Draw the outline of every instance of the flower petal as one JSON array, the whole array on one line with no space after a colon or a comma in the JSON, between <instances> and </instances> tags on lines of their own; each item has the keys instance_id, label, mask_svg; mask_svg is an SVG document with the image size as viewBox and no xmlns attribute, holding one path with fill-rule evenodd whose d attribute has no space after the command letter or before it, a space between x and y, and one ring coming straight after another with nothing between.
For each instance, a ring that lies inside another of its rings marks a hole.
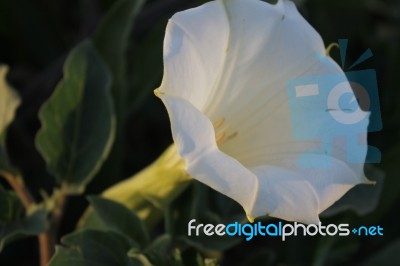
<instances>
[{"instance_id":1,"label":"flower petal","mask_svg":"<svg viewBox=\"0 0 400 266\"><path fill-rule=\"evenodd\" d=\"M319 222L318 214L322 212L340 198L351 188L355 185L360 183L359 179L349 167L341 161L328 156L312 154L309 154L307 159L314 164L314 168L305 169L297 166L297 160L286 160L285 168L274 166L262 166L251 169L259 178L259 188L251 214L255 217L261 216L266 214L286 220L291 221L296 221L315 224ZM330 167L324 168L320 168L322 164L330 165Z\"/></svg>"},{"instance_id":2,"label":"flower petal","mask_svg":"<svg viewBox=\"0 0 400 266\"><path fill-rule=\"evenodd\" d=\"M308 223L319 222L318 214L331 205L353 186L363 181L363 164L346 165L346 145L336 144L333 154L324 139L298 139L293 137L293 129L304 128L308 124L292 122L286 86L288 81L296 78L331 74L341 80L346 80L343 72L335 62L324 55L325 49L320 36L301 16L292 2L281 0L275 5L256 0L221 0L210 2L200 7L179 13L173 16L168 25L164 45L164 78L159 90L160 96L167 108L170 117L173 137L179 151L187 165L187 170L193 177L239 202L250 216L256 217L268 214L283 219ZM306 114L313 123L310 127L316 136L328 135L339 130L338 124L322 117L315 118L315 113L327 112L326 100L317 100L296 110L300 113ZM217 145L214 128L211 121L223 121L223 126L216 128L227 136L223 143ZM367 119L358 129L360 143L366 143ZM352 155L362 159L366 157L366 146ZM308 162L308 167L299 166L299 159Z\"/></svg>"},{"instance_id":3,"label":"flower petal","mask_svg":"<svg viewBox=\"0 0 400 266\"><path fill-rule=\"evenodd\" d=\"M181 97L189 101L196 107L201 110L203 108L223 66L226 46L228 41L229 29L224 6L221 1L213 1L196 8L177 13L169 20L166 31L164 42L164 75L162 83L159 90L168 94Z\"/></svg>"},{"instance_id":4,"label":"flower petal","mask_svg":"<svg viewBox=\"0 0 400 266\"><path fill-rule=\"evenodd\" d=\"M281 0L277 4L273 5L257 0L232 0L224 2L229 24L229 39L224 60L223 68L219 77L218 84L211 92L208 103L204 111L212 117L222 117L227 109L235 119L242 120L266 105L280 93L285 93L279 90L280 86L276 87L277 83L283 84L290 78L297 77L314 65L318 58L323 55L325 50L323 42L319 35L298 12L292 1ZM244 114L243 107L248 108L251 103L251 107Z\"/></svg>"},{"instance_id":5,"label":"flower petal","mask_svg":"<svg viewBox=\"0 0 400 266\"><path fill-rule=\"evenodd\" d=\"M258 183L256 176L249 170L241 165L238 161L222 152L220 152L216 144L214 128L210 120L190 103L182 98L161 94L160 96L166 107L170 116L172 133L174 141L180 154L186 163L187 172L201 182L237 201L245 209L246 213L250 213Z\"/></svg>"},{"instance_id":6,"label":"flower petal","mask_svg":"<svg viewBox=\"0 0 400 266\"><path fill-rule=\"evenodd\" d=\"M237 137L221 146L222 151L234 157L247 167L259 164L260 160L271 158L275 161L278 156L288 153L320 150L321 142L314 140L299 142L293 139L286 87L286 82L290 79L298 77L343 73L334 61L324 55L325 51L323 41L319 35L298 12L292 2L283 0L274 5L256 0L231 0L229 1L213 1L199 7L175 14L168 23L164 45L164 76L160 91L170 95L178 96L189 101L198 109L202 111L213 121L223 118L230 134L237 133ZM321 131L320 136L333 127L322 120L320 124L315 130ZM307 107L310 113L321 105ZM357 172L363 166L358 164ZM359 138L367 139L365 134ZM324 113L327 107L323 106Z\"/></svg>"},{"instance_id":7,"label":"flower petal","mask_svg":"<svg viewBox=\"0 0 400 266\"><path fill-rule=\"evenodd\" d=\"M209 2L199 7L175 14L168 23L164 43L164 76L160 91L189 100L194 106L216 119L221 117L220 110L227 108L236 108L240 113L241 107L253 99L257 99L258 91L262 91L277 80L281 80L292 73L296 73L311 66L315 60L308 60L324 54L324 46L320 36L315 31L300 15L291 1L282 0L274 5L257 0L221 0ZM242 90L247 90L247 95L244 100Z\"/></svg>"}]
</instances>

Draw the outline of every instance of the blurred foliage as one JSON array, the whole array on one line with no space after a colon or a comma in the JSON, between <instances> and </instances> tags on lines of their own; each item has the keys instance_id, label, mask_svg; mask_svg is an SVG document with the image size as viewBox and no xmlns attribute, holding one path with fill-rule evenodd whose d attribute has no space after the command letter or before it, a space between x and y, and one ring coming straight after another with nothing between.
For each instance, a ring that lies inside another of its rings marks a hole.
<instances>
[{"instance_id":1,"label":"blurred foliage","mask_svg":"<svg viewBox=\"0 0 400 266\"><path fill-rule=\"evenodd\" d=\"M38 265L37 240L31 237L45 231L49 205L55 202L51 195L55 186L71 183L81 192L88 183L85 194L98 194L111 185L137 172L152 162L171 142L169 120L160 101L151 95L162 79L162 43L167 19L176 12L206 2L194 0L150 0L146 2L130 0L0 0L0 63L6 65L0 67L0 149L0 174L22 175L34 199L45 199L45 204L35 205L27 212L6 181L0 178L0 265ZM368 225L381 225L384 229L384 237L292 237L283 242L277 238L256 238L249 242L241 238L187 237L187 224L192 218L203 223L228 223L236 220L245 221L239 205L195 181L159 215L162 219L150 229L128 208L115 202L97 197L89 197L90 204L103 226L74 231L80 217L89 203L85 195L70 196L57 238L61 239L50 265L114 265L367 265L400 265L400 217L397 211L400 206L400 180L398 174L400 154L400 79L400 2L396 0L296 0L299 10L328 44L343 38L349 39L346 65L351 65L369 47L375 55L356 69L376 69L384 129L369 135L370 143L382 150L382 163L366 169L368 177L379 182L375 187L360 186L352 190L323 216L323 223L348 223L353 226ZM70 138L82 128L78 124L91 130L90 140L97 142L83 158L77 156L74 163L85 164L85 171L70 177L65 164L73 151L77 152L86 140ZM58 150L57 161L51 162L46 154L54 152L45 142L50 140L64 146ZM101 91L88 106L85 97L76 97L79 93L92 94L94 85ZM57 117L51 106L64 101L65 115ZM106 147L112 138L112 119L115 115L117 123L112 150ZM339 49L333 49L330 54L336 61L340 62ZM40 127L46 124L37 138L38 153L35 147L35 139ZM96 114L107 119L96 121ZM109 151L108 160L99 168ZM65 83L74 90L64 90ZM94 78L91 71L102 74ZM86 76L84 84L76 82ZM63 125L57 129L56 121ZM39 109L48 98L46 103L39 113Z\"/></svg>"},{"instance_id":2,"label":"blurred foliage","mask_svg":"<svg viewBox=\"0 0 400 266\"><path fill-rule=\"evenodd\" d=\"M14 119L16 110L20 104L20 99L13 89L6 81L6 76L8 72L8 67L0 64L0 109L2 113L0 115L0 172L7 171L13 172L15 170L12 166L8 155L6 142L7 130L9 125Z\"/></svg>"},{"instance_id":3,"label":"blurred foliage","mask_svg":"<svg viewBox=\"0 0 400 266\"><path fill-rule=\"evenodd\" d=\"M118 202L136 213L148 227L152 227L159 222L163 215L164 209L168 207L175 198L184 191L192 180L186 172L184 163L178 154L174 145L171 145L156 161L136 174L129 178L112 186L104 191L101 195L107 198ZM94 228L102 227L97 214L90 209L84 213L78 224L78 228Z\"/></svg>"},{"instance_id":4,"label":"blurred foliage","mask_svg":"<svg viewBox=\"0 0 400 266\"><path fill-rule=\"evenodd\" d=\"M90 43L85 41L72 51L65 64L63 80L58 84L53 94L39 111L39 116L42 126L36 137L36 146L48 165L48 170L57 180L61 184L64 191L73 194L82 193L86 185L97 173L102 163L107 157L113 142L115 133L115 118L110 93L111 76L107 68Z\"/></svg>"}]
</instances>

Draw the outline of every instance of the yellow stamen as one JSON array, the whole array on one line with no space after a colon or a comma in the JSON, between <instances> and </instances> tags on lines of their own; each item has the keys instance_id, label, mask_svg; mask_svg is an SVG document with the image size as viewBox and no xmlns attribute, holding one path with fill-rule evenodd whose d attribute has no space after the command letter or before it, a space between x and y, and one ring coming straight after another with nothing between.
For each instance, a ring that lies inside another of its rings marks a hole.
<instances>
[{"instance_id":1,"label":"yellow stamen","mask_svg":"<svg viewBox=\"0 0 400 266\"><path fill-rule=\"evenodd\" d=\"M217 120L213 123L214 128L216 129L220 127L224 124L225 120L225 118L221 118Z\"/></svg>"},{"instance_id":2,"label":"yellow stamen","mask_svg":"<svg viewBox=\"0 0 400 266\"><path fill-rule=\"evenodd\" d=\"M225 138L226 134L225 132L221 132L217 134L216 137L216 143L218 144L222 144Z\"/></svg>"},{"instance_id":3,"label":"yellow stamen","mask_svg":"<svg viewBox=\"0 0 400 266\"><path fill-rule=\"evenodd\" d=\"M238 133L236 131L227 136L227 127L221 128L224 124L225 122L225 118L221 118L213 122L213 125L216 132L216 142L219 146L228 140L229 140L237 136Z\"/></svg>"}]
</instances>

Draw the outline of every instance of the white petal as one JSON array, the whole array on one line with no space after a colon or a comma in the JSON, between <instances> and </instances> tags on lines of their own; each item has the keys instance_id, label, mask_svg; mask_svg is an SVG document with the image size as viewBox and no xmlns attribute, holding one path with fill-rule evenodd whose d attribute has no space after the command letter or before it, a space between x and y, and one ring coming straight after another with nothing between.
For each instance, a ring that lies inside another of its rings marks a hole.
<instances>
[{"instance_id":1,"label":"white petal","mask_svg":"<svg viewBox=\"0 0 400 266\"><path fill-rule=\"evenodd\" d=\"M224 111L230 110L233 118L247 118L246 114L251 114L267 104L280 93L286 93L279 90L282 86L275 86L285 84L288 79L299 76L315 64L324 52L324 45L320 36L297 11L293 3L289 1L280 1L275 5L256 0L231 0L224 1L229 24L230 32L224 67L218 81L219 86L211 92L205 112L215 118L224 116ZM243 115L243 106L247 108L250 103L252 107Z\"/></svg>"},{"instance_id":2,"label":"white petal","mask_svg":"<svg viewBox=\"0 0 400 266\"><path fill-rule=\"evenodd\" d=\"M213 89L218 76L223 66L225 55L225 51L228 40L229 32L229 27L224 6L221 1L213 1L199 7L175 14L170 20L167 26L164 44L164 75L162 83L159 90L170 95L178 96L190 101L197 109L202 109L212 89Z\"/></svg>"},{"instance_id":3,"label":"white petal","mask_svg":"<svg viewBox=\"0 0 400 266\"><path fill-rule=\"evenodd\" d=\"M233 158L218 150L215 140L215 134L214 129L209 119L186 100L176 97L165 95L160 95L169 113L174 141L181 156L185 159L188 173L200 181L233 199L242 205L248 215L254 218L268 214L272 216L291 221L297 221L307 223L315 223L319 221L318 214L335 202L354 185L360 182L352 170L341 161L328 156L307 154L309 161L315 164L307 168L298 167L296 156L287 155L285 160L281 163L282 167L265 165L253 168L250 171ZM320 168L324 164L328 164L328 168Z\"/></svg>"},{"instance_id":4,"label":"white petal","mask_svg":"<svg viewBox=\"0 0 400 266\"><path fill-rule=\"evenodd\" d=\"M308 127L315 130L315 136L322 136L339 131L338 124L321 117L314 119L315 113L326 112L328 107L324 98L304 106L296 111L308 115L313 125L292 122L286 86L288 81L295 78L329 74L337 75L339 81L346 77L334 61L324 56L324 45L319 35L299 14L293 3L283 0L274 6L257 0L231 0L210 2L200 7L179 13L172 18L168 25L164 47L164 78L159 91L170 116L174 140L187 165L188 172L197 179L240 203L248 214L255 217L267 214L284 219L309 223L318 223L318 214L336 201L349 189L363 180L362 164L346 166L346 144L335 143L334 152L322 145L326 139L299 139L293 137L293 129ZM227 136L235 132L236 136L220 144L221 152L216 145L214 128L211 122L222 118L225 122L218 132L225 132ZM361 143L366 143L367 120L360 128L358 139ZM299 157L311 164L316 163L313 167L299 167ZM366 146L357 150L356 157L365 158ZM332 163L331 167L320 167L328 161ZM317 154L306 154L311 151Z\"/></svg>"},{"instance_id":5,"label":"white petal","mask_svg":"<svg viewBox=\"0 0 400 266\"><path fill-rule=\"evenodd\" d=\"M181 98L161 94L160 96L166 107L170 116L172 132L175 143L180 154L185 160L188 173L203 183L237 201L245 209L246 213L250 213L258 186L256 177L251 171L244 167L235 159L219 151L215 139L215 134L213 126L208 118L187 101Z\"/></svg>"},{"instance_id":6,"label":"white petal","mask_svg":"<svg viewBox=\"0 0 400 266\"><path fill-rule=\"evenodd\" d=\"M271 164L279 166L279 162L288 154L300 154L312 151L330 155L346 162L350 161L346 157L350 146L345 143L337 143L337 137L349 136L354 139L347 141L360 143L353 156L359 158L358 164L351 164L351 168L363 179L363 162L366 156L368 119L356 129L350 125L344 130L343 125L325 115L329 107L326 99L322 95L311 103L296 111L310 118L306 123L297 124L291 118L292 112L286 88L289 80L305 77L328 76L333 85L347 80L342 70L332 59L325 56L325 49L320 36L300 15L291 1L281 1L275 6L259 1L226 0L226 6L231 30L230 43L230 51L227 55L229 69L225 70L220 82L222 86L217 90L212 92L211 100L205 111L213 120L225 117L227 131L231 130L237 133L236 137L220 146L221 150L240 161L246 168L262 164ZM309 128L313 133L309 139L297 139L294 134L299 128ZM333 136L332 140L327 138Z\"/></svg>"},{"instance_id":7,"label":"white petal","mask_svg":"<svg viewBox=\"0 0 400 266\"><path fill-rule=\"evenodd\" d=\"M295 75L312 66L317 58L324 54L324 45L319 35L301 16L297 11L293 3L283 0L274 5L257 0L220 0L207 3L199 7L175 14L168 23L164 45L164 76L160 91L189 100L194 106L205 112L215 120L221 117L220 109L235 107L238 111L251 100L257 99L258 92L262 91L277 80L282 80L291 73ZM242 90L246 90L247 100L243 97Z\"/></svg>"},{"instance_id":8,"label":"white petal","mask_svg":"<svg viewBox=\"0 0 400 266\"><path fill-rule=\"evenodd\" d=\"M315 224L319 222L318 214L320 213L340 198L351 188L356 184L360 183L359 179L350 168L341 161L327 156L310 154L308 159L314 163L314 168L305 169L297 167L297 161L287 159L285 168L273 166L267 166L257 167L251 170L259 177L259 188L251 214L255 217L261 216L266 214L286 220L291 221L296 221ZM321 168L321 164L326 164L330 167Z\"/></svg>"},{"instance_id":9,"label":"white petal","mask_svg":"<svg viewBox=\"0 0 400 266\"><path fill-rule=\"evenodd\" d=\"M300 143L293 139L286 87L286 81L296 77L343 73L334 61L324 56L324 45L319 35L301 16L290 1L280 1L276 6L255 0L212 1L200 7L181 12L173 16L168 25L164 47L164 79L159 91L186 99L203 112L213 121L225 117L227 134L238 133L237 137L220 148L246 166L253 166L261 160L266 164L268 158L275 158L281 154L319 150L321 145L320 140L311 140ZM321 123L316 129L321 131L332 130L332 126ZM367 138L365 134L359 138ZM328 107L322 106L324 111Z\"/></svg>"}]
</instances>

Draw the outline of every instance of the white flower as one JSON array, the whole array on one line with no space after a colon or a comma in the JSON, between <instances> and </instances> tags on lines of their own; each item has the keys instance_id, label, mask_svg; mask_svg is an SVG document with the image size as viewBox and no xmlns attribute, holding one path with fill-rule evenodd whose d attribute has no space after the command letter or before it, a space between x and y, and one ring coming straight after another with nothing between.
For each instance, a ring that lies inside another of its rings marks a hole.
<instances>
[{"instance_id":1,"label":"white flower","mask_svg":"<svg viewBox=\"0 0 400 266\"><path fill-rule=\"evenodd\" d=\"M344 151L334 155L326 151L318 140L297 140L293 139L286 85L287 81L294 78L332 74L343 77L343 73L333 60L325 56L325 48L320 36L301 16L292 2L282 0L273 5L257 0L219 0L207 3L199 7L175 14L168 23L164 44L164 76L161 86L156 92L165 105L170 116L173 138L180 155L186 161L186 170L191 176L235 200L242 205L250 220L256 217L267 215L287 220L308 223L319 223L318 214L330 206L355 185L367 181L363 173L363 164L347 164ZM335 131L336 124L320 119L314 129L322 133ZM321 104L304 106L304 111L310 114L321 111ZM366 143L367 122L358 139ZM299 155L312 166L307 168L299 166ZM356 154L364 160L367 150L363 148ZM318 166L328 162L332 165L325 168ZM304 153L320 149L319 153ZM296 125L304 128L309 125Z\"/></svg>"}]
</instances>

